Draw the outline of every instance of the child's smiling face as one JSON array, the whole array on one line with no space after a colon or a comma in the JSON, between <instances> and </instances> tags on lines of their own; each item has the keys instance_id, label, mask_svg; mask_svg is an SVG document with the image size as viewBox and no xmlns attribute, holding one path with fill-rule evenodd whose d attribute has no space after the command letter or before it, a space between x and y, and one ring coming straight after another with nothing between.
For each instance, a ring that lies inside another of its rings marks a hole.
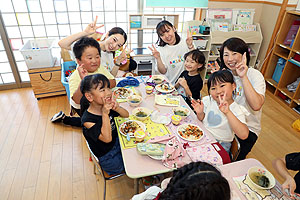
<instances>
[{"instance_id":1,"label":"child's smiling face","mask_svg":"<svg viewBox=\"0 0 300 200\"><path fill-rule=\"evenodd\" d=\"M106 102L111 102L112 100L112 93L111 89L107 87L107 85L106 84L103 88L102 84L98 84L98 86L96 88L92 89L90 93L92 97L93 102L98 103L96 104L102 105Z\"/></svg>"},{"instance_id":2,"label":"child's smiling face","mask_svg":"<svg viewBox=\"0 0 300 200\"><path fill-rule=\"evenodd\" d=\"M219 81L215 83L217 84L212 85L210 89L209 93L215 101L217 101L218 105L220 102L221 101L218 99L222 98L223 100L224 95L226 95L224 99L229 102L231 102L233 99L232 94L236 87L235 83L225 82L221 82Z\"/></svg>"},{"instance_id":3,"label":"child's smiling face","mask_svg":"<svg viewBox=\"0 0 300 200\"><path fill-rule=\"evenodd\" d=\"M77 61L79 65L82 65L83 63L83 67L90 73L91 73L97 70L100 65L101 61L101 58L99 54L98 49L92 46L89 46L85 48L83 52L80 61L78 58Z\"/></svg>"},{"instance_id":4,"label":"child's smiling face","mask_svg":"<svg viewBox=\"0 0 300 200\"><path fill-rule=\"evenodd\" d=\"M196 61L192 59L192 55L190 55L186 57L184 64L185 68L188 72L193 73L197 72L199 68L200 68L204 65L202 64L200 64L196 62Z\"/></svg>"}]
</instances>

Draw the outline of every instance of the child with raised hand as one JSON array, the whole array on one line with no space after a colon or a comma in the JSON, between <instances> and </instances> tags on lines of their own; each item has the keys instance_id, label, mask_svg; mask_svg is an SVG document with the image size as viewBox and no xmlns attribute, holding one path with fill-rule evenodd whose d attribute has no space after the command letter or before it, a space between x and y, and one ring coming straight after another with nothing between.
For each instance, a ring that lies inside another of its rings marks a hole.
<instances>
[{"instance_id":1,"label":"child with raised hand","mask_svg":"<svg viewBox=\"0 0 300 200\"><path fill-rule=\"evenodd\" d=\"M102 65L108 69L112 75L116 77L117 74L120 66L121 66L121 62L127 59L126 51L126 47L125 47L120 55L114 60L114 55L115 51L119 49L126 43L127 39L127 35L123 29L119 27L115 27L108 31L108 32L100 42L99 41L101 52L101 65ZM71 35L63 39L58 42L59 46L68 50L72 50L72 44L77 40L83 37L91 36L96 33L97 33L97 29L98 29L104 26L104 25L97 26L97 22L98 16L96 16L95 20L86 27L84 31Z\"/></svg>"},{"instance_id":2,"label":"child with raised hand","mask_svg":"<svg viewBox=\"0 0 300 200\"><path fill-rule=\"evenodd\" d=\"M264 103L265 99L266 84L263 76L259 70L249 67L250 57L249 49L247 44L242 39L233 37L226 40L222 45L220 49L220 57L221 63L220 67L216 62L216 70L221 69L229 69L233 74L236 85L237 91L236 89L235 101L246 108L250 114L246 118L247 125L249 129L249 134L248 138L244 139L238 137L241 147L237 160L241 160L246 158L246 156L251 150L257 140L259 134L261 129L261 119L262 107Z\"/></svg>"},{"instance_id":3,"label":"child with raised hand","mask_svg":"<svg viewBox=\"0 0 300 200\"><path fill-rule=\"evenodd\" d=\"M181 73L184 69L183 63L184 61L183 57L185 53L189 51L194 49L192 35L188 30L188 35L186 40L183 40L178 34L175 28L169 21L164 20L157 24L156 28L157 36L158 34L158 39L157 43L159 47L158 46L157 50L153 44L152 47L148 47L152 52L152 54L155 58L157 62L157 66L158 70L162 75L164 73L173 86L175 83Z\"/></svg>"},{"instance_id":4,"label":"child with raised hand","mask_svg":"<svg viewBox=\"0 0 300 200\"><path fill-rule=\"evenodd\" d=\"M144 192L133 197L132 200L148 200L152 199L165 200L219 200L230 200L231 195L230 192L230 187L228 182L216 168L210 164L203 162L192 162L174 171L173 176L165 189L161 189L156 186L152 186Z\"/></svg>"},{"instance_id":5,"label":"child with raised hand","mask_svg":"<svg viewBox=\"0 0 300 200\"><path fill-rule=\"evenodd\" d=\"M204 54L200 51L196 49L189 52L184 55L184 60L185 58L184 65L185 69L180 75L175 85L175 87L179 93L181 95L182 95L185 100L190 107L191 105L190 96L194 99L200 99L200 92L203 87L203 81L199 73L205 68L205 58Z\"/></svg>"},{"instance_id":6,"label":"child with raised hand","mask_svg":"<svg viewBox=\"0 0 300 200\"><path fill-rule=\"evenodd\" d=\"M114 117L120 116L123 117L128 117L129 115L128 111L121 107L112 97L111 89L109 88L110 84L107 78L101 74L88 75L82 80L80 88L83 96L80 102L82 115L81 120L83 127L83 133L92 151L97 157L102 168L109 174L116 174L124 171L124 167L118 138L117 129L115 124Z\"/></svg>"},{"instance_id":7,"label":"child with raised hand","mask_svg":"<svg viewBox=\"0 0 300 200\"><path fill-rule=\"evenodd\" d=\"M230 154L230 150L231 144L234 138L235 133L239 138L244 139L248 138L249 130L247 126L245 118L248 113L246 109L238 104L233 100L233 96L236 86L234 81L233 76L228 70L223 70L212 73L207 83L208 91L210 96L204 96L203 101L197 100L192 100L192 106L197 114L197 118L202 121L204 125L228 153Z\"/></svg>"}]
</instances>

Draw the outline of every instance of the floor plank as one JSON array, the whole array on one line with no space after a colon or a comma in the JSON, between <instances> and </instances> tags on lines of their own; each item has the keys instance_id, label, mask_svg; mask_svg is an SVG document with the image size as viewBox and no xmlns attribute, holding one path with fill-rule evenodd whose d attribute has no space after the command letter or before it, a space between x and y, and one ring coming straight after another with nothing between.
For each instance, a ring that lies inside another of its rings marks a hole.
<instances>
[{"instance_id":1,"label":"floor plank","mask_svg":"<svg viewBox=\"0 0 300 200\"><path fill-rule=\"evenodd\" d=\"M60 96L47 98L43 98L39 100L35 99L31 88L23 88L14 90L0 91L0 188L1 200L11 199L16 200L21 199L26 200L39 199L85 199L87 200L103 198L103 181L101 175L94 175L93 170L93 164L89 159L89 154L81 129L63 125L59 123L55 124L50 122L51 117L56 113L61 110L68 114L69 112L69 104L66 96ZM248 156L257 159L265 165L275 176L281 182L283 181L274 170L272 166L271 161L277 157L281 157L290 152L299 151L300 141L300 133L293 129L290 125L300 116L288 108L279 100L267 92L265 104L263 108L262 119L262 130L257 142L252 151ZM130 199L134 193L133 188L133 180L125 176L107 182L107 200L121 200Z\"/></svg>"}]
</instances>

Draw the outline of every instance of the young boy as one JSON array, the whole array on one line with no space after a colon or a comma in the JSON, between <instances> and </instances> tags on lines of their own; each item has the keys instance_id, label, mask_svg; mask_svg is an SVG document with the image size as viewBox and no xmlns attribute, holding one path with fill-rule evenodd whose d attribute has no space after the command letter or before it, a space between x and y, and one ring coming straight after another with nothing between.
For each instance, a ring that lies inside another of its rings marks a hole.
<instances>
[{"instance_id":1,"label":"young boy","mask_svg":"<svg viewBox=\"0 0 300 200\"><path fill-rule=\"evenodd\" d=\"M80 101L82 94L80 91L80 83L83 78L88 75L95 74L99 73L105 75L109 79L111 88L115 87L116 83L115 79L108 70L104 67L100 65L101 53L99 43L95 39L87 37L83 37L74 44L73 50L75 57L77 61L78 65L77 69L73 72L69 79L70 101L71 106L76 112L79 116L80 110ZM52 122L58 122L63 121L64 124L69 125L81 127L81 122L80 118L76 117L70 117L66 116L61 110L60 112L54 115L51 119Z\"/></svg>"},{"instance_id":2,"label":"young boy","mask_svg":"<svg viewBox=\"0 0 300 200\"><path fill-rule=\"evenodd\" d=\"M281 176L285 178L285 182L282 185L283 192L287 193L286 192L285 189L288 189L289 195L292 197L296 197L296 195L299 200L300 198L300 152L296 152L298 153L291 153L286 155L285 158L278 158L272 161L273 166ZM293 178L288 171L288 169L298 171L298 172Z\"/></svg>"}]
</instances>

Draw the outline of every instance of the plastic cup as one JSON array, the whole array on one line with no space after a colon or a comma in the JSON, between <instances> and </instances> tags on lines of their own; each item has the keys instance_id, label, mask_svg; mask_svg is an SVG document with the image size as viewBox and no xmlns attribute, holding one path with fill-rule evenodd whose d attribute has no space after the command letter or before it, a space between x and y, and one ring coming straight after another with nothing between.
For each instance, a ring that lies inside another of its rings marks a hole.
<instances>
[{"instance_id":1,"label":"plastic cup","mask_svg":"<svg viewBox=\"0 0 300 200\"><path fill-rule=\"evenodd\" d=\"M145 89L147 94L151 94L153 91L153 87L151 86L146 86Z\"/></svg>"}]
</instances>

